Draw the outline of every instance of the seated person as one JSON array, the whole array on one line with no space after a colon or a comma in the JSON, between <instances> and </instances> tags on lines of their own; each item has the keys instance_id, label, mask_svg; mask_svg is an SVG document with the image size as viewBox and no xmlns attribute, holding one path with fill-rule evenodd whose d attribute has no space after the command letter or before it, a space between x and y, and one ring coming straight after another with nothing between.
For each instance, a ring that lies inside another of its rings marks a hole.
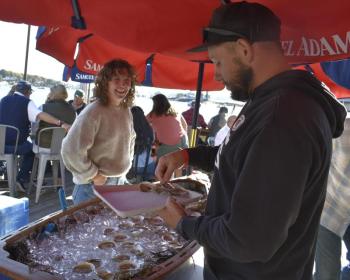
<instances>
[{"instance_id":1,"label":"seated person","mask_svg":"<svg viewBox=\"0 0 350 280\"><path fill-rule=\"evenodd\" d=\"M228 117L226 125L220 129L217 133L215 137L214 146L219 146L223 142L233 125L237 117L238 116L232 115L229 117Z\"/></svg>"},{"instance_id":2,"label":"seated person","mask_svg":"<svg viewBox=\"0 0 350 280\"><path fill-rule=\"evenodd\" d=\"M79 89L77 90L76 90L74 94L74 98L73 100L69 100L68 103L72 105L78 116L81 112L87 105L84 101L84 91Z\"/></svg>"},{"instance_id":3,"label":"seated person","mask_svg":"<svg viewBox=\"0 0 350 280\"><path fill-rule=\"evenodd\" d=\"M219 112L219 113L210 119L208 126L209 130L208 141L209 145L213 146L216 134L221 128L225 126L226 122L226 115L228 112L228 111L227 107L220 107Z\"/></svg>"},{"instance_id":4,"label":"seated person","mask_svg":"<svg viewBox=\"0 0 350 280\"><path fill-rule=\"evenodd\" d=\"M49 93L45 104L42 105L42 111L48 113L53 116L58 118L68 125L72 125L76 117L75 109L66 101L68 95L67 91L64 85L57 85L50 88L50 93ZM45 148L49 148L51 143L52 133L50 132L45 132L41 134L41 140L40 147ZM35 144L39 144L38 141L38 135L41 129L51 127L55 126L44 121L39 121L38 128L36 135ZM33 147L34 152L36 148L37 147Z\"/></svg>"},{"instance_id":5,"label":"seated person","mask_svg":"<svg viewBox=\"0 0 350 280\"><path fill-rule=\"evenodd\" d=\"M142 175L144 171L146 176L144 179L147 180L153 179L154 177L155 166L156 166L155 162L151 156L151 146L154 140L154 135L152 127L149 124L144 114L144 111L138 106L132 106L131 110L133 117L134 131L135 129L136 136L134 152L134 159L133 168L137 163L137 174ZM146 170L144 169L147 164Z\"/></svg>"}]
</instances>

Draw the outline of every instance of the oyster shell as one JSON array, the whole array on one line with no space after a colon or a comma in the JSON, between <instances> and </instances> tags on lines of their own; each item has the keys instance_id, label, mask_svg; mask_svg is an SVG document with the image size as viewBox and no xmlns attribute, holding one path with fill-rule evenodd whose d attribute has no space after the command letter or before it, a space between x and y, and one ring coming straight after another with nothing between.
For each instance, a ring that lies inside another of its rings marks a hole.
<instances>
[{"instance_id":1,"label":"oyster shell","mask_svg":"<svg viewBox=\"0 0 350 280\"><path fill-rule=\"evenodd\" d=\"M144 216L140 215L135 216L131 217L131 221L135 224L139 224L138 225L142 224L143 220L144 220Z\"/></svg>"},{"instance_id":2,"label":"oyster shell","mask_svg":"<svg viewBox=\"0 0 350 280\"><path fill-rule=\"evenodd\" d=\"M94 258L96 259L90 259L85 262L87 262L93 264L95 268L97 268L101 266L102 262L102 260L100 259Z\"/></svg>"},{"instance_id":3,"label":"oyster shell","mask_svg":"<svg viewBox=\"0 0 350 280\"><path fill-rule=\"evenodd\" d=\"M98 246L101 249L108 249L113 248L115 247L115 243L112 241L103 241L99 243Z\"/></svg>"},{"instance_id":4,"label":"oyster shell","mask_svg":"<svg viewBox=\"0 0 350 280\"><path fill-rule=\"evenodd\" d=\"M172 234L168 233L164 233L162 236L162 239L165 241L170 242L174 242L176 239Z\"/></svg>"},{"instance_id":5,"label":"oyster shell","mask_svg":"<svg viewBox=\"0 0 350 280\"><path fill-rule=\"evenodd\" d=\"M113 228L106 228L103 233L103 234L107 236L112 235L115 231L115 229Z\"/></svg>"},{"instance_id":6,"label":"oyster shell","mask_svg":"<svg viewBox=\"0 0 350 280\"><path fill-rule=\"evenodd\" d=\"M135 243L130 241L125 241L127 242L123 242L121 245L122 248L127 248L125 249L132 248L135 246Z\"/></svg>"},{"instance_id":7,"label":"oyster shell","mask_svg":"<svg viewBox=\"0 0 350 280\"><path fill-rule=\"evenodd\" d=\"M87 274L92 272L94 268L93 264L92 264L88 262L83 262L81 263L80 263L73 267L73 272L78 273Z\"/></svg>"},{"instance_id":8,"label":"oyster shell","mask_svg":"<svg viewBox=\"0 0 350 280\"><path fill-rule=\"evenodd\" d=\"M120 228L118 229L127 230L131 229L134 225L135 224L129 221L126 222L124 222L120 223L118 227Z\"/></svg>"},{"instance_id":9,"label":"oyster shell","mask_svg":"<svg viewBox=\"0 0 350 280\"><path fill-rule=\"evenodd\" d=\"M154 217L153 217L148 220L149 224L153 225L154 226L159 226L164 225L164 222L162 218L158 216Z\"/></svg>"},{"instance_id":10,"label":"oyster shell","mask_svg":"<svg viewBox=\"0 0 350 280\"><path fill-rule=\"evenodd\" d=\"M129 260L125 261L123 261L118 265L118 269L122 271L134 270L137 267L136 264Z\"/></svg>"},{"instance_id":11,"label":"oyster shell","mask_svg":"<svg viewBox=\"0 0 350 280\"><path fill-rule=\"evenodd\" d=\"M118 233L119 234L115 234L114 237L114 241L117 242L121 242L129 238L128 237L128 236L124 234Z\"/></svg>"},{"instance_id":12,"label":"oyster shell","mask_svg":"<svg viewBox=\"0 0 350 280\"><path fill-rule=\"evenodd\" d=\"M125 254L119 254L121 255L117 255L113 257L112 256L112 260L117 261L115 262L120 262L130 260L130 256Z\"/></svg>"}]
</instances>

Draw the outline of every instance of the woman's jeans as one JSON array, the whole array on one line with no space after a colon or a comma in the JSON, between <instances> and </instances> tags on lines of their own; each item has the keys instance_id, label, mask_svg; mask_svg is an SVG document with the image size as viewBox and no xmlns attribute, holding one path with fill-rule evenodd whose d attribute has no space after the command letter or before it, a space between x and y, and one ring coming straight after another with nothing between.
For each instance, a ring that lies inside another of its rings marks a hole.
<instances>
[{"instance_id":1,"label":"woman's jeans","mask_svg":"<svg viewBox=\"0 0 350 280\"><path fill-rule=\"evenodd\" d=\"M341 264L341 238L337 235L321 225L320 224L317 240L315 262L315 268L316 272L314 276L314 280L331 280L329 279L340 280Z\"/></svg>"},{"instance_id":2,"label":"woman's jeans","mask_svg":"<svg viewBox=\"0 0 350 280\"><path fill-rule=\"evenodd\" d=\"M316 249L316 256L315 261L316 267L316 272L314 276L314 280L350 280L350 269L349 265L345 267L341 270L341 243L342 239L337 235L331 231L324 227L320 225L317 242ZM347 248L347 260L350 261L350 225L343 236L343 240Z\"/></svg>"},{"instance_id":3,"label":"woman's jeans","mask_svg":"<svg viewBox=\"0 0 350 280\"><path fill-rule=\"evenodd\" d=\"M73 202L75 205L88 200L92 199L96 197L93 191L93 186L92 182L87 184L79 184L75 185L72 195L73 199ZM125 176L120 176L122 177L111 177L107 178L105 185L121 185L128 184L128 182Z\"/></svg>"}]
</instances>

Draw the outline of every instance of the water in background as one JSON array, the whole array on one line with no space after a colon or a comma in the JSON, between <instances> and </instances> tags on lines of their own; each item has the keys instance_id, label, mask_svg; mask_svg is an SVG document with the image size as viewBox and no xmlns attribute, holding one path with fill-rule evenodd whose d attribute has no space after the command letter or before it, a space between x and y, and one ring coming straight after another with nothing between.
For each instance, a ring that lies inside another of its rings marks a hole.
<instances>
[{"instance_id":1,"label":"water in background","mask_svg":"<svg viewBox=\"0 0 350 280\"><path fill-rule=\"evenodd\" d=\"M162 93L172 100L170 101L175 110L180 113L190 108L191 101L180 101L174 100L181 91L179 90L166 90L142 87L137 87L137 92L135 100L135 105L140 106L144 111L146 115L149 113L152 108L153 103L151 97L158 93ZM200 112L203 116L206 122L209 122L210 118L217 114L221 106L227 106L230 115L233 114L237 115L244 104L240 103L234 104L227 91L221 91L219 92L208 92L208 101L202 101L201 103ZM33 86L33 91L31 98L38 107L44 103L49 92L49 88L43 87L38 88ZM0 82L0 99L8 93L12 86L6 82ZM68 94L67 100L73 99L75 89L67 88ZM190 98L194 98L194 93L188 92L184 94Z\"/></svg>"},{"instance_id":2,"label":"water in background","mask_svg":"<svg viewBox=\"0 0 350 280\"><path fill-rule=\"evenodd\" d=\"M42 87L38 88L34 86L32 86L33 92L30 98L31 98L38 107L44 103L45 103L48 94L50 90L48 87ZM8 94L12 86L7 83L8 82L2 81L4 82L0 82L0 99ZM73 89L67 88L68 94L68 98L67 100L73 99L75 89Z\"/></svg>"}]
</instances>

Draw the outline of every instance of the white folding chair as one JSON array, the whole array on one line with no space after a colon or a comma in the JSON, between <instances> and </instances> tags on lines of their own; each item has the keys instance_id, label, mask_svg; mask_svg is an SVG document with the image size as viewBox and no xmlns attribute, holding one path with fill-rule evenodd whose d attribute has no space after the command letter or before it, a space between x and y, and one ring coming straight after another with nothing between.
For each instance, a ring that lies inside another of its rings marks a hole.
<instances>
[{"instance_id":1,"label":"white folding chair","mask_svg":"<svg viewBox=\"0 0 350 280\"><path fill-rule=\"evenodd\" d=\"M13 126L0 124L0 160L2 161L6 161L7 176L8 180L8 185L10 193L11 194L9 195L14 197L15 193L16 183L17 169L18 163L17 165L18 158L16 154L18 145L19 133L19 129ZM14 131L16 135L16 139L13 151L11 154L5 153L6 139L6 131L8 130L12 130Z\"/></svg>"},{"instance_id":2,"label":"white folding chair","mask_svg":"<svg viewBox=\"0 0 350 280\"><path fill-rule=\"evenodd\" d=\"M30 181L30 185L28 191L29 192L32 185L36 186L36 195L35 202L38 203L40 194L42 188L51 187L61 187L65 188L65 169L63 161L61 155L61 151L62 141L66 134L65 128L57 127L48 127L50 128L45 128L39 131L37 145L33 145L33 151L35 155L31 177ZM53 161L52 175L53 173L53 185L43 185L45 174L46 166L48 161ZM44 133L49 133L52 132L52 136L50 146L49 148L44 148L40 147L40 146ZM58 181L58 166L60 166L61 182ZM36 183L34 182L35 176L37 179Z\"/></svg>"}]
</instances>

